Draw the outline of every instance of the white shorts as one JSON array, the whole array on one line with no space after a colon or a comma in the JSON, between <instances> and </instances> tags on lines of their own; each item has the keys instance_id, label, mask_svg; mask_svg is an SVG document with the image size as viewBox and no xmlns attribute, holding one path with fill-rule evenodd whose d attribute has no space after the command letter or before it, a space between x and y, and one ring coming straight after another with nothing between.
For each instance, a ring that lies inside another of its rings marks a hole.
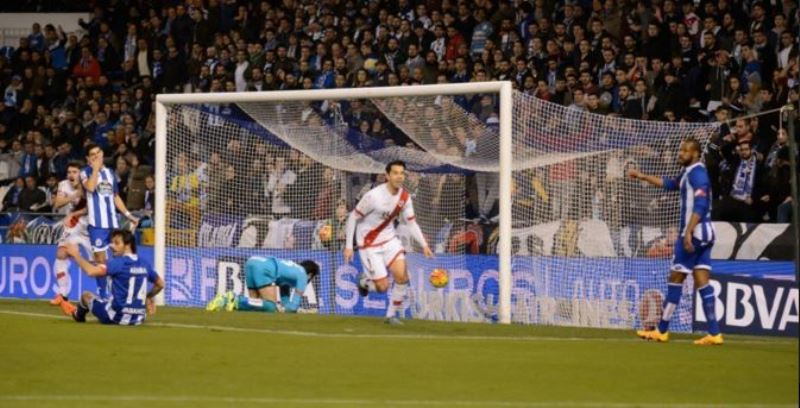
<instances>
[{"instance_id":1,"label":"white shorts","mask_svg":"<svg viewBox=\"0 0 800 408\"><path fill-rule=\"evenodd\" d=\"M65 246L69 244L75 244L84 250L86 254L91 257L94 252L91 245L89 237L79 232L68 232L65 230L62 234L57 243L57 247Z\"/></svg>"},{"instance_id":2,"label":"white shorts","mask_svg":"<svg viewBox=\"0 0 800 408\"><path fill-rule=\"evenodd\" d=\"M400 240L397 237L378 246L360 249L359 253L364 272L370 280L376 280L382 279L388 277L388 267L397 260L405 259L405 251Z\"/></svg>"}]
</instances>

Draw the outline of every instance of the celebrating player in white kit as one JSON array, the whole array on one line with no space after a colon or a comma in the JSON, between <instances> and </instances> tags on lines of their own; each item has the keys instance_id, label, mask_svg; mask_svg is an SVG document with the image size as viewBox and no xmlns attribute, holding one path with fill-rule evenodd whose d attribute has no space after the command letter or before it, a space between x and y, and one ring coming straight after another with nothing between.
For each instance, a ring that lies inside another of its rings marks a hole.
<instances>
[{"instance_id":1,"label":"celebrating player in white kit","mask_svg":"<svg viewBox=\"0 0 800 408\"><path fill-rule=\"evenodd\" d=\"M396 219L408 225L414 240L422 246L424 255L430 259L433 255L416 220L409 192L403 188L405 177L405 163L401 161L393 161L386 166L387 182L372 189L363 196L349 216L347 223L347 239L344 254L345 262L349 263L353 257L353 234L355 234L364 273L368 279L365 283L359 282L360 290L368 288L380 292L386 292L389 287L387 267L392 274L394 285L389 296L390 301L386 314L386 323L399 324L397 312L401 310L408 291L409 281L405 259L405 251L395 230L394 223Z\"/></svg>"},{"instance_id":2,"label":"celebrating player in white kit","mask_svg":"<svg viewBox=\"0 0 800 408\"><path fill-rule=\"evenodd\" d=\"M92 253L87 229L86 210L86 203L83 190L80 181L80 164L72 162L67 165L67 178L59 183L57 192L53 205L55 211L64 214L62 234L58 241L58 246L54 268L58 289L56 295L51 301L51 305L59 305L63 300L67 300L70 289L69 262L66 245L75 244L84 249L88 255Z\"/></svg>"}]
</instances>

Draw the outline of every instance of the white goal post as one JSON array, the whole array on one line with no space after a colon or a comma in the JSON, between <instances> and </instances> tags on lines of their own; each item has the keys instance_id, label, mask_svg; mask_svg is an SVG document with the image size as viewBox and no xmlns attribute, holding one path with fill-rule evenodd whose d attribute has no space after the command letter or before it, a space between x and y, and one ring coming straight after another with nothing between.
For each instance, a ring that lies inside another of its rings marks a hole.
<instances>
[{"instance_id":1,"label":"white goal post","mask_svg":"<svg viewBox=\"0 0 800 408\"><path fill-rule=\"evenodd\" d=\"M677 175L680 169L676 159L681 141L690 136L704 145L719 130L719 123L641 121L591 113L577 105L565 107L513 89L511 81L413 86L230 93L164 94L156 97L156 160L155 265L167 282L164 301L169 305L199 307L220 291L244 291L243 265L248 256L261 255L317 262L323 271L306 291L302 311L328 314L376 315L386 306L386 296L375 293L361 298L357 292L360 257L347 264L342 257L346 216L365 192L383 182L385 164L400 159L407 163L406 188L412 197L417 223L436 258L425 260L403 221L397 224L397 236L404 244L411 287L404 314L418 319L625 328L651 325L663 296L680 213L677 193L654 188L624 175L631 167L656 175ZM688 298L675 313L675 331L691 331L691 302ZM427 278L436 267L450 271L450 283L444 288L433 287Z\"/></svg>"},{"instance_id":2,"label":"white goal post","mask_svg":"<svg viewBox=\"0 0 800 408\"><path fill-rule=\"evenodd\" d=\"M429 85L406 87L384 87L333 89L302 91L297 90L287 91L228 93L161 94L156 97L156 193L154 266L159 273L164 274L166 270L166 241L167 163L167 107L171 105L184 104L217 104L250 102L319 101L335 99L386 98L473 94L487 93L499 95L499 234L498 241L499 275L498 318L499 323L507 324L511 323L511 263L512 209L511 200L512 178L512 122L513 102L511 81L496 82Z\"/></svg>"}]
</instances>

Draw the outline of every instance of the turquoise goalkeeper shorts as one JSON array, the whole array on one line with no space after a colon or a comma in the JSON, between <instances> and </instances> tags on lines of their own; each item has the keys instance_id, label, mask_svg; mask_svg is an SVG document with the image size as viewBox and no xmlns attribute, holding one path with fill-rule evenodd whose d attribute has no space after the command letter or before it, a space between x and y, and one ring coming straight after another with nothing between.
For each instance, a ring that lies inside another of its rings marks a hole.
<instances>
[{"instance_id":1,"label":"turquoise goalkeeper shorts","mask_svg":"<svg viewBox=\"0 0 800 408\"><path fill-rule=\"evenodd\" d=\"M271 258L254 257L249 259L245 264L245 279L247 288L255 290L272 285L275 283L277 276L277 266L275 260Z\"/></svg>"}]
</instances>

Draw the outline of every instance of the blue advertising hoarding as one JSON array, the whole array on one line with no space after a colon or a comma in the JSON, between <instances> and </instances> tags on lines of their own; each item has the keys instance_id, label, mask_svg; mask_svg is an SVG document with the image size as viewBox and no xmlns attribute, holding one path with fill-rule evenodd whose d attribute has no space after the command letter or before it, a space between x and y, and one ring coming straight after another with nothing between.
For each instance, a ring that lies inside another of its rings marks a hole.
<instances>
[{"instance_id":1,"label":"blue advertising hoarding","mask_svg":"<svg viewBox=\"0 0 800 408\"><path fill-rule=\"evenodd\" d=\"M716 300L715 308L721 331L728 333L798 337L798 316L800 312L798 301L798 288L796 282L784 280L764 279L742 276L718 274L711 279L710 284L714 289ZM707 322L700 302L695 302L693 331L707 331Z\"/></svg>"},{"instance_id":2,"label":"blue advertising hoarding","mask_svg":"<svg viewBox=\"0 0 800 408\"><path fill-rule=\"evenodd\" d=\"M641 326L641 306L647 292L665 293L667 261L650 259L602 258L516 257L513 261L512 320L521 323L627 328ZM321 273L308 293L306 305L324 313L351 315L383 315L387 300L385 294L372 294L363 298L359 296L356 284L360 269L359 256L349 265L343 264L340 253L306 250L267 250L247 248L222 249L214 248L168 248L167 256L165 303L173 306L202 307L220 290L243 290L241 275L245 259L253 254L273 255L295 260L313 259L321 265ZM495 319L498 288L497 258L493 256L459 256L439 255L431 261L416 254L408 254L412 292L407 316L434 320L491 322ZM56 248L51 245L0 245L0 297L29 298L48 298L54 296L56 285L53 270ZM792 262L735 261L714 261L714 276L720 279L733 275L794 279ZM681 307L674 320L674 329L688 332L693 326L692 291L685 289ZM73 281L69 298L76 299L82 290L96 290L95 280L78 273L77 266L71 262L70 273ZM444 267L449 271L450 282L444 289L434 289L427 280L428 274L434 267ZM152 247L140 247L140 256L150 262L153 258ZM777 313L784 313L784 307L754 304L754 309L779 307ZM765 296L775 296L778 289L766 289ZM784 301L789 293L783 290Z\"/></svg>"}]
</instances>

